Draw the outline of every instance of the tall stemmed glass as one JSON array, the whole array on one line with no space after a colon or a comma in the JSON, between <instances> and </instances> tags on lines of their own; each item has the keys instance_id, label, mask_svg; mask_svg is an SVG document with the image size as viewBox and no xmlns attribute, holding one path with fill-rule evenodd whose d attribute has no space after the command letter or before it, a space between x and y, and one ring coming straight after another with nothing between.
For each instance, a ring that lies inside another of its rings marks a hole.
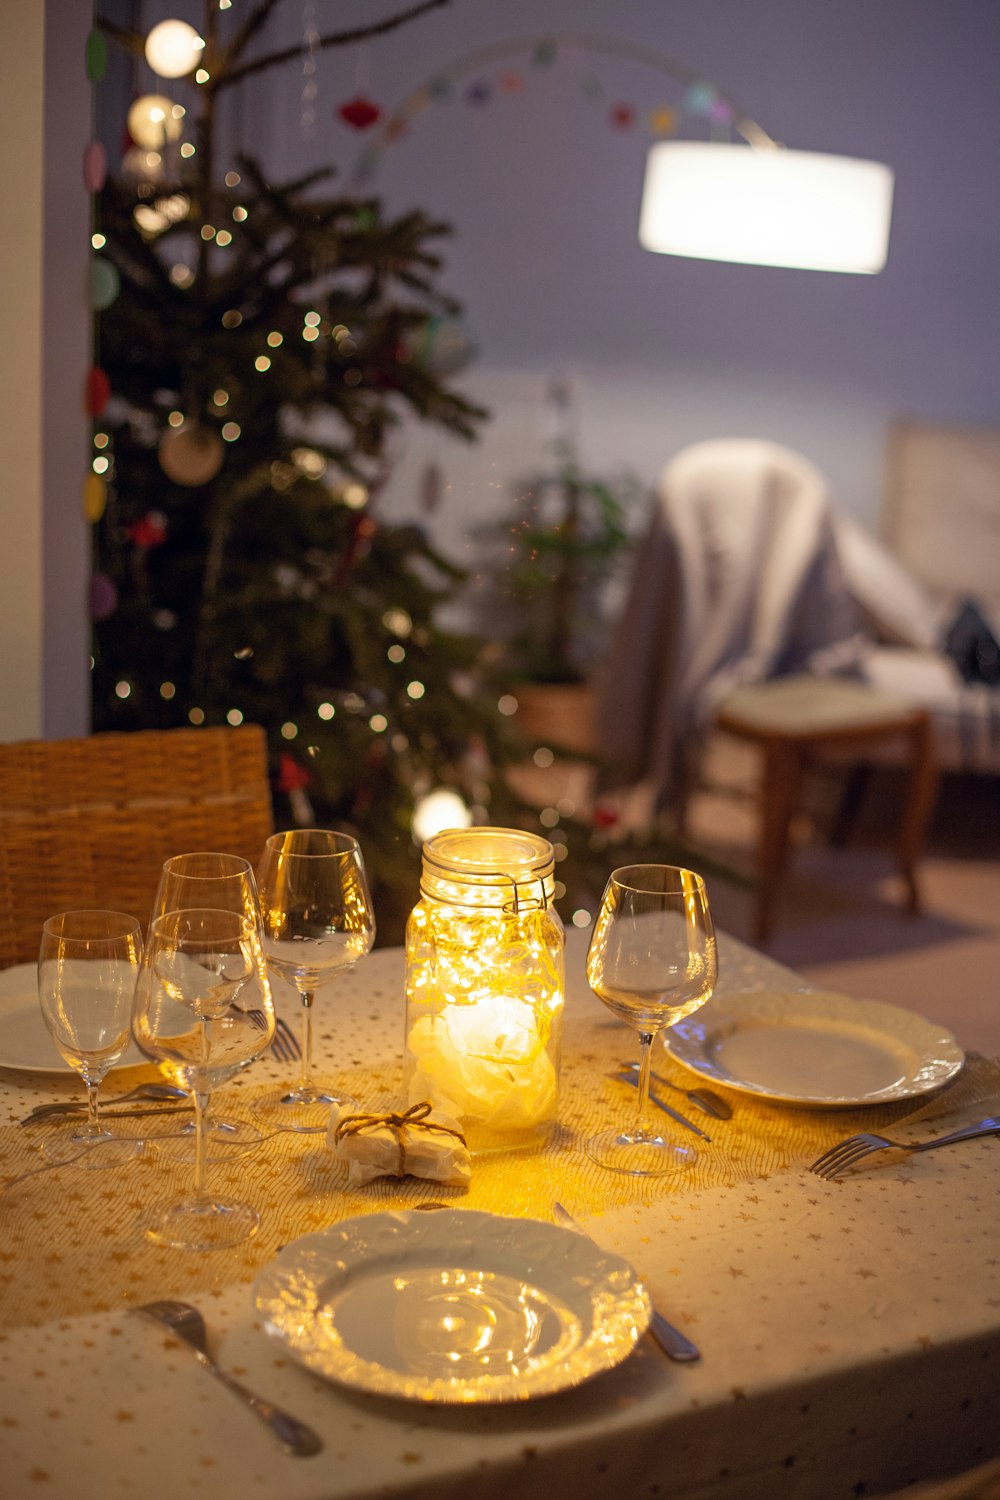
<instances>
[{"instance_id":1,"label":"tall stemmed glass","mask_svg":"<svg viewBox=\"0 0 1000 1500\"><path fill-rule=\"evenodd\" d=\"M67 1063L80 1074L87 1088L87 1123L69 1134L63 1133L46 1142L42 1149L46 1158L57 1163L78 1156L83 1167L111 1167L133 1157L143 1146L139 1140L118 1137L102 1125L99 1116L99 1089L104 1076L123 1056L131 1041L130 1021L134 991L142 953L141 928L131 915L105 910L75 910L51 917L44 923L38 962L38 990L42 1015L55 1044Z\"/></svg>"},{"instance_id":2,"label":"tall stemmed glass","mask_svg":"<svg viewBox=\"0 0 1000 1500\"><path fill-rule=\"evenodd\" d=\"M651 1118L649 1099L651 1045L654 1035L704 1005L711 995L717 979L717 949L709 900L703 879L691 870L669 865L640 864L615 869L606 886L588 952L587 975L590 986L609 1009L639 1033L641 1061L638 1108L634 1123L625 1129L606 1131L585 1141L586 1153L604 1167L634 1175L659 1175L687 1167L697 1158L693 1147L666 1139Z\"/></svg>"},{"instance_id":3,"label":"tall stemmed glass","mask_svg":"<svg viewBox=\"0 0 1000 1500\"><path fill-rule=\"evenodd\" d=\"M231 910L244 916L253 923L262 939L260 908L253 867L246 859L228 852L198 851L171 856L163 864L152 907L151 918L173 911L189 909ZM261 1141L260 1131L248 1121L221 1116L213 1111L208 1122L209 1161L244 1152ZM159 1155L189 1159L192 1148L193 1125L185 1125L175 1136L154 1138Z\"/></svg>"},{"instance_id":4,"label":"tall stemmed glass","mask_svg":"<svg viewBox=\"0 0 1000 1500\"><path fill-rule=\"evenodd\" d=\"M299 829L277 833L269 838L256 873L261 904L266 960L270 970L295 985L302 1003L302 1058L299 1082L289 1091L258 1101L253 1108L266 1119L300 1131L325 1130L332 1105L358 1102L327 1081L317 1081L313 1074L313 1006L317 991L371 950L375 934L375 919L362 852L356 839L347 834L321 829Z\"/></svg>"},{"instance_id":5,"label":"tall stemmed glass","mask_svg":"<svg viewBox=\"0 0 1000 1500\"><path fill-rule=\"evenodd\" d=\"M260 1224L257 1210L242 1201L215 1196L206 1189L207 1119L211 1091L249 1065L270 1045L274 1031L273 1005L257 929L246 916L229 910L197 909L170 911L151 922L135 997L132 1024L136 1044L172 1080L191 1092L195 1107L196 1141L193 1191L178 1201L161 1204L143 1218L145 1233L155 1242L183 1249L204 1250L234 1245L254 1234Z\"/></svg>"}]
</instances>

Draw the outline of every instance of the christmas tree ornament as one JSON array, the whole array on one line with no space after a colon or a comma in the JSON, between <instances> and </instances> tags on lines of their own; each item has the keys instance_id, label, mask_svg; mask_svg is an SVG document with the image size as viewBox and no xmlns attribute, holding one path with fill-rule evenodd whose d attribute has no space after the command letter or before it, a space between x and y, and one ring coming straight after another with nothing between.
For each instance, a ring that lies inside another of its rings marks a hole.
<instances>
[{"instance_id":1,"label":"christmas tree ornament","mask_svg":"<svg viewBox=\"0 0 1000 1500\"><path fill-rule=\"evenodd\" d=\"M278 789L287 795L293 817L300 826L308 826L315 821L313 807L305 789L313 780L312 774L298 764L288 752L282 752L279 762L279 772L277 780Z\"/></svg>"},{"instance_id":2,"label":"christmas tree ornament","mask_svg":"<svg viewBox=\"0 0 1000 1500\"><path fill-rule=\"evenodd\" d=\"M489 103L492 97L492 90L488 81L484 79L478 79L469 85L465 92L464 98L467 103L476 107L481 107Z\"/></svg>"},{"instance_id":3,"label":"christmas tree ornament","mask_svg":"<svg viewBox=\"0 0 1000 1500\"><path fill-rule=\"evenodd\" d=\"M89 277L90 285L90 305L96 311L102 311L110 306L118 296L120 289L120 278L118 270L113 263L102 257L95 257L91 260Z\"/></svg>"},{"instance_id":4,"label":"christmas tree ornament","mask_svg":"<svg viewBox=\"0 0 1000 1500\"><path fill-rule=\"evenodd\" d=\"M162 150L164 146L178 140L182 134L184 113L183 108L163 94L145 94L136 99L129 108L126 121L129 137L135 145L151 150Z\"/></svg>"},{"instance_id":5,"label":"christmas tree ornament","mask_svg":"<svg viewBox=\"0 0 1000 1500\"><path fill-rule=\"evenodd\" d=\"M85 70L88 80L95 84L104 80L107 67L107 49L104 35L100 30L94 29L88 34L85 45Z\"/></svg>"},{"instance_id":6,"label":"christmas tree ornament","mask_svg":"<svg viewBox=\"0 0 1000 1500\"><path fill-rule=\"evenodd\" d=\"M447 377L459 372L474 358L478 350L471 332L463 320L456 316L431 316L403 340L413 359L419 361L424 368L439 377Z\"/></svg>"},{"instance_id":7,"label":"christmas tree ornament","mask_svg":"<svg viewBox=\"0 0 1000 1500\"><path fill-rule=\"evenodd\" d=\"M635 114L632 106L626 103L618 103L610 110L609 121L614 128L624 130L631 129L635 122Z\"/></svg>"},{"instance_id":8,"label":"christmas tree ornament","mask_svg":"<svg viewBox=\"0 0 1000 1500\"><path fill-rule=\"evenodd\" d=\"M162 545L167 539L166 518L162 512L151 511L138 521L131 524L126 528L126 534L133 543L141 549L146 550Z\"/></svg>"},{"instance_id":9,"label":"christmas tree ornament","mask_svg":"<svg viewBox=\"0 0 1000 1500\"><path fill-rule=\"evenodd\" d=\"M359 94L338 107L336 113L342 121L356 130L363 131L372 127L382 118L383 109L363 94Z\"/></svg>"},{"instance_id":10,"label":"christmas tree ornament","mask_svg":"<svg viewBox=\"0 0 1000 1500\"><path fill-rule=\"evenodd\" d=\"M163 472L177 484L187 487L198 487L208 483L217 476L223 464L225 451L221 438L215 430L193 422L185 422L181 426L167 429L161 437L158 446L158 460Z\"/></svg>"},{"instance_id":11,"label":"christmas tree ornament","mask_svg":"<svg viewBox=\"0 0 1000 1500\"><path fill-rule=\"evenodd\" d=\"M145 58L153 72L161 77L173 79L187 76L200 62L206 44L193 26L183 20L167 19L155 25L147 35L144 48Z\"/></svg>"},{"instance_id":12,"label":"christmas tree ornament","mask_svg":"<svg viewBox=\"0 0 1000 1500\"><path fill-rule=\"evenodd\" d=\"M89 598L91 618L96 621L106 620L114 614L118 606L118 591L112 579L102 572L95 572L90 579Z\"/></svg>"},{"instance_id":13,"label":"christmas tree ornament","mask_svg":"<svg viewBox=\"0 0 1000 1500\"><path fill-rule=\"evenodd\" d=\"M88 192L93 193L99 192L103 186L106 178L106 153L103 144L98 141L90 141L85 147L83 155L83 176L84 184Z\"/></svg>"},{"instance_id":14,"label":"christmas tree ornament","mask_svg":"<svg viewBox=\"0 0 1000 1500\"><path fill-rule=\"evenodd\" d=\"M84 517L89 523L94 524L100 521L106 508L107 492L107 486L105 480L91 470L84 481L82 499L82 506Z\"/></svg>"},{"instance_id":15,"label":"christmas tree ornament","mask_svg":"<svg viewBox=\"0 0 1000 1500\"><path fill-rule=\"evenodd\" d=\"M111 387L109 378L106 372L98 366L93 366L88 372L85 383L85 410L90 417L97 418L104 412L111 395Z\"/></svg>"}]
</instances>

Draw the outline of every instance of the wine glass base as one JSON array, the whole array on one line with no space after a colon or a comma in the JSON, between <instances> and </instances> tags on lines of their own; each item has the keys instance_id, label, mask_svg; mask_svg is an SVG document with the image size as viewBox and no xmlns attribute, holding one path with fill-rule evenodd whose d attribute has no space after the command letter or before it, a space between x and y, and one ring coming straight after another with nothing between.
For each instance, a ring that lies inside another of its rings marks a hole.
<instances>
[{"instance_id":1,"label":"wine glass base","mask_svg":"<svg viewBox=\"0 0 1000 1500\"><path fill-rule=\"evenodd\" d=\"M120 1166L135 1159L143 1150L144 1140L131 1137L120 1137L110 1131L100 1130L96 1134L80 1131L64 1131L48 1140L41 1146L41 1153L50 1163L72 1165L87 1169L106 1169Z\"/></svg>"},{"instance_id":2,"label":"wine glass base","mask_svg":"<svg viewBox=\"0 0 1000 1500\"><path fill-rule=\"evenodd\" d=\"M260 1213L250 1205L236 1200L195 1196L156 1206L140 1217L140 1227L147 1238L158 1245L182 1250L203 1251L226 1248L242 1243L256 1234L260 1224Z\"/></svg>"},{"instance_id":3,"label":"wine glass base","mask_svg":"<svg viewBox=\"0 0 1000 1500\"><path fill-rule=\"evenodd\" d=\"M360 1109L359 1100L334 1086L311 1085L307 1087L298 1086L265 1096L254 1102L252 1108L255 1115L268 1125L302 1133L326 1132L333 1107Z\"/></svg>"},{"instance_id":4,"label":"wine glass base","mask_svg":"<svg viewBox=\"0 0 1000 1500\"><path fill-rule=\"evenodd\" d=\"M653 1176L664 1175L689 1168L697 1158L698 1153L694 1147L672 1141L653 1132L626 1129L605 1131L584 1141L584 1149L590 1158L607 1169L635 1176Z\"/></svg>"},{"instance_id":5,"label":"wine glass base","mask_svg":"<svg viewBox=\"0 0 1000 1500\"><path fill-rule=\"evenodd\" d=\"M263 1139L262 1133L255 1125L248 1121L209 1115L207 1122L206 1162L213 1163L236 1159L254 1149ZM147 1144L154 1147L158 1158L179 1162L193 1163L195 1155L196 1125L192 1119L163 1135L147 1134Z\"/></svg>"}]
</instances>

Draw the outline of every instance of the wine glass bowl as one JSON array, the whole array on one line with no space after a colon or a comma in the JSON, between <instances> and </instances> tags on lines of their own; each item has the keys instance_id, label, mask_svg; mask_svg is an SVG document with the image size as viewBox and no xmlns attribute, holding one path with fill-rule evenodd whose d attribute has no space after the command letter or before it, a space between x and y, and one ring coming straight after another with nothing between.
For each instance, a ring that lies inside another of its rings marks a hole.
<instances>
[{"instance_id":1,"label":"wine glass bowl","mask_svg":"<svg viewBox=\"0 0 1000 1500\"><path fill-rule=\"evenodd\" d=\"M592 989L612 1013L640 1034L639 1102L635 1123L626 1129L606 1131L585 1141L586 1153L605 1167L634 1175L659 1175L689 1166L697 1157L693 1147L668 1140L650 1120L649 1097L650 1056L653 1037L706 1003L717 981L717 948L709 900L704 881L697 873L679 866L646 864L625 866L612 872L606 886L587 954L587 978Z\"/></svg>"},{"instance_id":2,"label":"wine glass bowl","mask_svg":"<svg viewBox=\"0 0 1000 1500\"><path fill-rule=\"evenodd\" d=\"M266 962L271 972L291 984L300 995L302 1015L301 1073L294 1087L255 1103L256 1113L296 1131L325 1130L332 1106L357 1103L331 1082L314 1078L312 1014L316 993L371 950L375 934L375 917L362 853L358 841L348 834L322 829L297 829L273 834L267 841L257 872Z\"/></svg>"},{"instance_id":3,"label":"wine glass bowl","mask_svg":"<svg viewBox=\"0 0 1000 1500\"><path fill-rule=\"evenodd\" d=\"M105 1074L121 1059L131 1042L130 1022L134 991L143 949L139 921L127 914L103 910L75 910L51 917L44 922L38 961L38 989L41 1012L50 1035L63 1058L81 1076L87 1089L88 1113L87 1122L72 1132L51 1138L42 1148L47 1159L57 1162L76 1157L86 1167L111 1167L138 1154L142 1142L117 1136L102 1126L99 1116L99 1089ZM99 1152L82 1148L101 1146Z\"/></svg>"},{"instance_id":4,"label":"wine glass bowl","mask_svg":"<svg viewBox=\"0 0 1000 1500\"><path fill-rule=\"evenodd\" d=\"M251 919L236 911L195 908L166 912L151 922L136 993L132 1027L139 1050L158 1064L161 1072L191 1094L195 1107L194 1191L178 1201L159 1206L144 1218L145 1234L156 1242L186 1249L207 1249L234 1245L256 1233L260 1216L250 1205L209 1193L205 1186L210 1092L251 1064L270 1045L274 1031L274 1012L258 931Z\"/></svg>"},{"instance_id":5,"label":"wine glass bowl","mask_svg":"<svg viewBox=\"0 0 1000 1500\"><path fill-rule=\"evenodd\" d=\"M229 910L244 916L260 930L260 907L252 864L243 857L231 853L206 850L176 854L167 859L162 867L152 907L152 919L168 912L189 909ZM225 1160L239 1155L261 1142L261 1132L249 1121L212 1112L208 1125L209 1160ZM194 1124L188 1124L176 1135L155 1138L158 1155L191 1162Z\"/></svg>"}]
</instances>

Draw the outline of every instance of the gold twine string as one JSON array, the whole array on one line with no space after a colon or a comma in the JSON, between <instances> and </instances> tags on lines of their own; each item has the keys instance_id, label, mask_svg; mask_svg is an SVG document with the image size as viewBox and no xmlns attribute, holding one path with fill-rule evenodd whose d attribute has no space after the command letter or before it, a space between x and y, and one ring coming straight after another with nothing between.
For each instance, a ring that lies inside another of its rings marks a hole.
<instances>
[{"instance_id":1,"label":"gold twine string","mask_svg":"<svg viewBox=\"0 0 1000 1500\"><path fill-rule=\"evenodd\" d=\"M333 1140L338 1144L347 1136L364 1133L386 1127L393 1133L399 1156L395 1175L406 1176L406 1147L405 1134L409 1128L446 1134L456 1139L464 1146L466 1142L462 1131L426 1119L432 1108L430 1101L421 1101L411 1106L404 1113L390 1112L379 1114L357 1114L344 1117L336 1126Z\"/></svg>"}]
</instances>

